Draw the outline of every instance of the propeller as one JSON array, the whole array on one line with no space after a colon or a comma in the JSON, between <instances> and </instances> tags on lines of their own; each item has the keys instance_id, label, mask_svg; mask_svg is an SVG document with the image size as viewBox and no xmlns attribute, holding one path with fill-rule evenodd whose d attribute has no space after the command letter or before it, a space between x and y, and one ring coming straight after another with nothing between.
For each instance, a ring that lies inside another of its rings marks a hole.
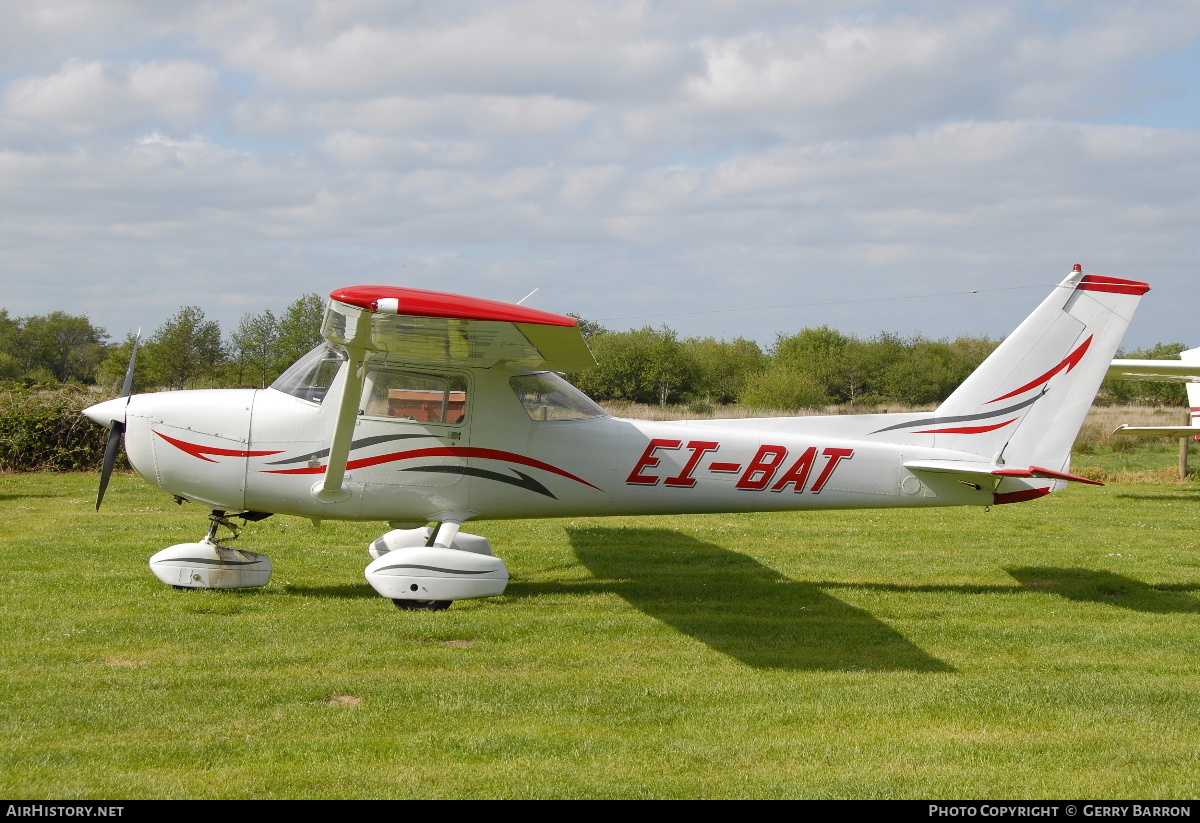
<instances>
[{"instance_id":1,"label":"propeller","mask_svg":"<svg viewBox=\"0 0 1200 823\"><path fill-rule=\"evenodd\" d=\"M120 419L112 419L103 459L101 475L96 505L96 510L99 510L120 450L122 436L126 428L124 411ZM124 380L121 393L118 399L125 398L127 406L132 387L138 347L140 340L141 330L139 329L134 341L129 364Z\"/></svg>"}]
</instances>

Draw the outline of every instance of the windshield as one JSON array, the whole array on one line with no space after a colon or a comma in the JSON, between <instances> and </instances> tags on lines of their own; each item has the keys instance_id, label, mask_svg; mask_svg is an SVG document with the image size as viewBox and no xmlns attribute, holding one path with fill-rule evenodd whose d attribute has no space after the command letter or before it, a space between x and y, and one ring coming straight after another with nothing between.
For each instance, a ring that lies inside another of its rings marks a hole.
<instances>
[{"instance_id":1,"label":"windshield","mask_svg":"<svg viewBox=\"0 0 1200 823\"><path fill-rule=\"evenodd\" d=\"M304 400L321 403L346 358L345 354L323 343L303 356L271 384L271 388Z\"/></svg>"},{"instance_id":2,"label":"windshield","mask_svg":"<svg viewBox=\"0 0 1200 823\"><path fill-rule=\"evenodd\" d=\"M510 380L510 384L531 418L536 421L566 420L609 416L605 410L560 376L549 371L532 374L514 376Z\"/></svg>"}]
</instances>

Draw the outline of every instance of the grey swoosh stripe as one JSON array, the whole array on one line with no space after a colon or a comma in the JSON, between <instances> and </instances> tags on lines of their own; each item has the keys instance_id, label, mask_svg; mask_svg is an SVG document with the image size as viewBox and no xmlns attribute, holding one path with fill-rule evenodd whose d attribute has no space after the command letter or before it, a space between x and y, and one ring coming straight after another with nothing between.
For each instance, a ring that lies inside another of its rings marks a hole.
<instances>
[{"instance_id":1,"label":"grey swoosh stripe","mask_svg":"<svg viewBox=\"0 0 1200 823\"><path fill-rule=\"evenodd\" d=\"M1001 409L977 414L946 417L936 417L898 424L871 432L870 434L885 432L905 428L927 425L941 425L987 419L1008 414L1025 408L1031 405L1041 398L1045 391L1034 397L1015 405Z\"/></svg>"},{"instance_id":2,"label":"grey swoosh stripe","mask_svg":"<svg viewBox=\"0 0 1200 823\"><path fill-rule=\"evenodd\" d=\"M172 563L187 563L204 565L237 566L252 565L264 562L260 560L248 561L228 561L216 560L209 558L171 558L159 562L163 564Z\"/></svg>"},{"instance_id":3,"label":"grey swoosh stripe","mask_svg":"<svg viewBox=\"0 0 1200 823\"><path fill-rule=\"evenodd\" d=\"M556 496L543 485L530 476L516 469L511 469L520 479L476 467L460 466L448 466L434 465L426 466L409 467L400 470L408 472L423 472L453 474L477 477L494 480L532 491L557 500Z\"/></svg>"},{"instance_id":4,"label":"grey swoosh stripe","mask_svg":"<svg viewBox=\"0 0 1200 823\"><path fill-rule=\"evenodd\" d=\"M406 434L402 435L380 435L353 440L350 447L351 450L383 442L417 438L430 437L434 435L420 434ZM283 465L307 461L311 459L320 459L328 456L329 448L290 458L266 463L266 465Z\"/></svg>"},{"instance_id":5,"label":"grey swoosh stripe","mask_svg":"<svg viewBox=\"0 0 1200 823\"><path fill-rule=\"evenodd\" d=\"M442 568L423 565L409 564L402 564L384 567L377 569L375 573L395 569L417 569L426 570L451 574L474 575L487 573L492 570L482 570L474 571Z\"/></svg>"}]
</instances>

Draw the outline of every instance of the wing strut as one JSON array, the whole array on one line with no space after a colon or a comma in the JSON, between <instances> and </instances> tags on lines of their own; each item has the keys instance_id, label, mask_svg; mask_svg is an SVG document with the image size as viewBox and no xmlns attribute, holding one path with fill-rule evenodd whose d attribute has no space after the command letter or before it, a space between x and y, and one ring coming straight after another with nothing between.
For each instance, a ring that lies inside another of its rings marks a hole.
<instances>
[{"instance_id":1,"label":"wing strut","mask_svg":"<svg viewBox=\"0 0 1200 823\"><path fill-rule=\"evenodd\" d=\"M343 487L349 452L359 409L359 404L365 380L366 353L363 349L347 347L348 357L345 379L334 425L334 432L330 447L326 470L322 480L316 483L311 489L312 496L320 502L330 504L344 501L351 496L351 492Z\"/></svg>"},{"instance_id":2,"label":"wing strut","mask_svg":"<svg viewBox=\"0 0 1200 823\"><path fill-rule=\"evenodd\" d=\"M334 424L334 428L325 473L322 480L312 486L310 493L317 501L328 504L341 502L351 497L351 492L343 486L347 463L366 375L366 366L370 336L370 323L353 323L348 339L342 343L346 351L348 360L345 370L345 378Z\"/></svg>"}]
</instances>

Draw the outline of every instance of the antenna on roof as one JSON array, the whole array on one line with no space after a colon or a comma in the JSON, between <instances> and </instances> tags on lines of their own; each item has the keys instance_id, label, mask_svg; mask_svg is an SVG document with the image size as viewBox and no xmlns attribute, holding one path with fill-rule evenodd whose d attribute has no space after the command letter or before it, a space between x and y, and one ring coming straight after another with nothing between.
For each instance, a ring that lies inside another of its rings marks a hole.
<instances>
[{"instance_id":1,"label":"antenna on roof","mask_svg":"<svg viewBox=\"0 0 1200 823\"><path fill-rule=\"evenodd\" d=\"M536 288L519 301L518 300L516 305L520 305L524 303L530 297L539 290L540 287Z\"/></svg>"}]
</instances>

